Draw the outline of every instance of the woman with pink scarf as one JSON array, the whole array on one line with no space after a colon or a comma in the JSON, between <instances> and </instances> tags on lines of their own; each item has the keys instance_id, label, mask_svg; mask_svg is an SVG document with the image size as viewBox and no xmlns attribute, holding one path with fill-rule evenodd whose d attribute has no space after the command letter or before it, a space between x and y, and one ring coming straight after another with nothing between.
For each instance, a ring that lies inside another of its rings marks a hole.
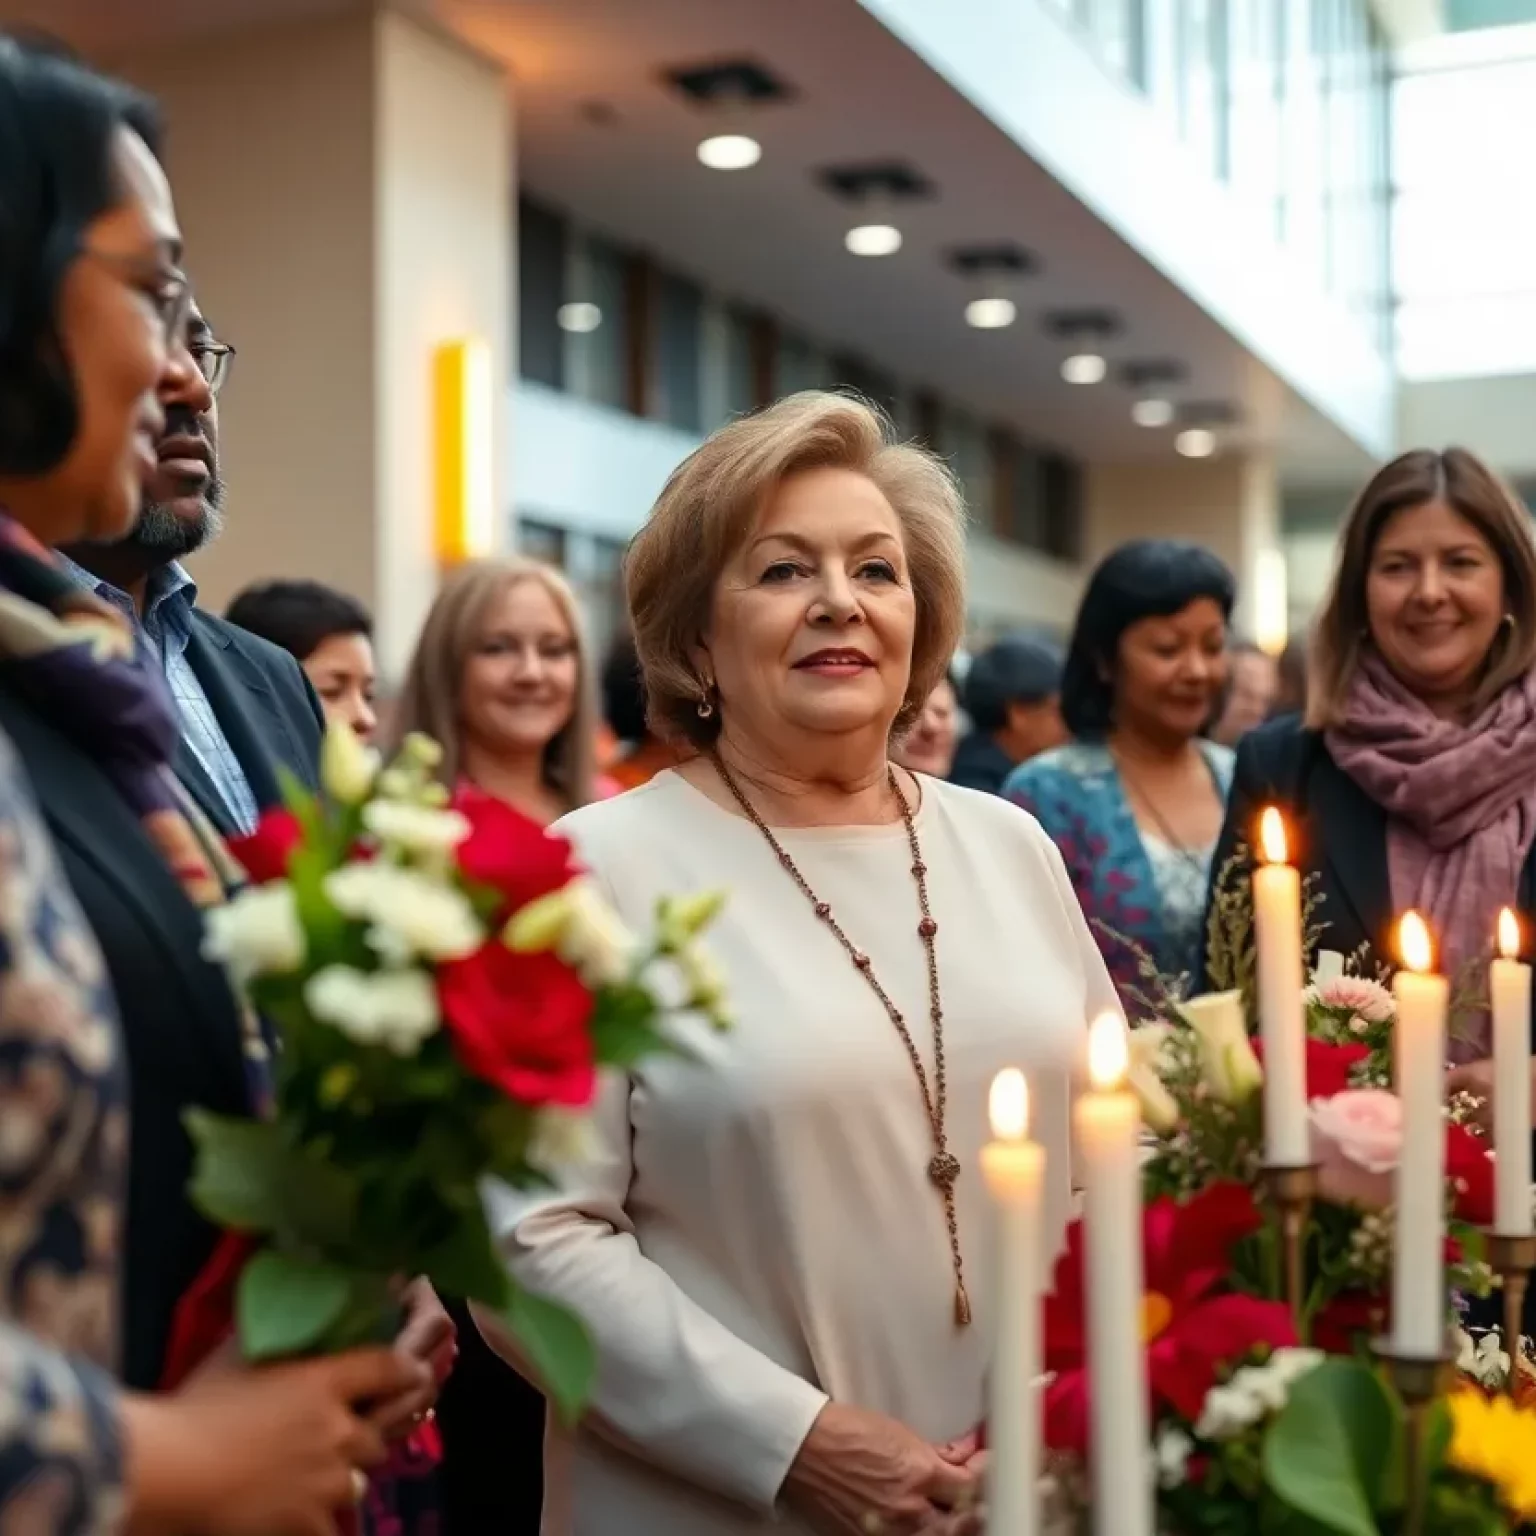
<instances>
[{"instance_id":1,"label":"woman with pink scarf","mask_svg":"<svg viewBox=\"0 0 1536 1536\"><path fill-rule=\"evenodd\" d=\"M1523 913L1528 940L1536 918L1536 550L1529 513L1489 469L1464 449L1405 453L1371 478L1346 518L1334 577L1312 637L1306 714L1280 719L1250 734L1240 746L1216 870L1239 841L1251 842L1258 809L1276 803L1285 812L1303 871L1317 877L1326 948L1347 953L1366 942L1380 961L1395 964L1392 919L1410 906L1425 914L1440 942L1439 964L1449 975L1475 977L1490 955L1498 910L1509 904ZM1459 1065L1452 1082L1486 1095L1491 1085L1486 1014L1463 1019L1451 1053Z\"/></svg>"}]
</instances>

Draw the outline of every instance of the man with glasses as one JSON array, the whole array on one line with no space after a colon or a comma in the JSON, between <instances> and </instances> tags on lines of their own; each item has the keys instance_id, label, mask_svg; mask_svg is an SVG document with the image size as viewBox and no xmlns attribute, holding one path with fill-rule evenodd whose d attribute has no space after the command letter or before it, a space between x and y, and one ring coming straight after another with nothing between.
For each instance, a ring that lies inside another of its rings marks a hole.
<instances>
[{"instance_id":1,"label":"man with glasses","mask_svg":"<svg viewBox=\"0 0 1536 1536\"><path fill-rule=\"evenodd\" d=\"M197 584L180 562L204 546L221 528L224 488L219 476L217 397L229 374L235 350L217 338L195 302L185 304L181 342L195 366L167 370L160 394L166 425L157 445L157 465L135 530L118 544L78 546L67 551L82 584L135 620L146 649L164 669L181 716L183 738L176 771L216 827L227 837L252 831L262 810L280 803L279 766L315 786L323 718L319 703L296 662L284 651L196 607Z\"/></svg>"}]
</instances>

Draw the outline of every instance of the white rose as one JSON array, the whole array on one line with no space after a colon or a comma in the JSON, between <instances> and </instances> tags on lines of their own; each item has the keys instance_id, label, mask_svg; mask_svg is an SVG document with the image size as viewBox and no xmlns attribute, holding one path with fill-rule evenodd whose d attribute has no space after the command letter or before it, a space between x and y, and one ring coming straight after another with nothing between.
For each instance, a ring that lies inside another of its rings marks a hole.
<instances>
[{"instance_id":1,"label":"white rose","mask_svg":"<svg viewBox=\"0 0 1536 1536\"><path fill-rule=\"evenodd\" d=\"M365 806L362 813L363 824L381 843L409 854L437 856L449 853L465 840L471 829L468 820L460 812L393 800L377 799Z\"/></svg>"},{"instance_id":2,"label":"white rose","mask_svg":"<svg viewBox=\"0 0 1536 1536\"><path fill-rule=\"evenodd\" d=\"M431 978L419 969L396 970L368 973L336 964L317 973L305 986L304 999L314 1017L331 1025L361 1044L379 1044L402 1056L415 1054L424 1040L438 1029L440 1021L436 993Z\"/></svg>"},{"instance_id":3,"label":"white rose","mask_svg":"<svg viewBox=\"0 0 1536 1536\"><path fill-rule=\"evenodd\" d=\"M566 920L555 948L564 961L579 971L588 986L599 987L618 984L629 976L638 947L636 940L592 881L578 878L566 887Z\"/></svg>"},{"instance_id":4,"label":"white rose","mask_svg":"<svg viewBox=\"0 0 1536 1536\"><path fill-rule=\"evenodd\" d=\"M1235 1104L1244 1102L1262 1085L1262 1068L1252 1047L1243 1015L1240 992L1231 991L1193 998L1180 1004L1179 1011L1195 1032L1200 1044L1203 1076L1213 1095L1222 1103Z\"/></svg>"},{"instance_id":5,"label":"white rose","mask_svg":"<svg viewBox=\"0 0 1536 1536\"><path fill-rule=\"evenodd\" d=\"M1188 1461L1194 1449L1194 1443L1187 1433L1177 1426L1165 1425L1158 1430L1154 1450L1155 1461L1159 1486L1166 1490L1177 1488L1186 1481Z\"/></svg>"},{"instance_id":6,"label":"white rose","mask_svg":"<svg viewBox=\"0 0 1536 1536\"><path fill-rule=\"evenodd\" d=\"M1220 1441L1234 1438L1263 1417L1265 1412L1264 1404L1253 1393L1229 1384L1212 1387L1207 1393L1195 1431L1196 1436L1204 1440Z\"/></svg>"},{"instance_id":7,"label":"white rose","mask_svg":"<svg viewBox=\"0 0 1536 1536\"><path fill-rule=\"evenodd\" d=\"M207 912L203 953L207 958L224 962L241 983L261 975L290 973L303 964L307 946L291 885L285 880L244 888L227 904Z\"/></svg>"},{"instance_id":8,"label":"white rose","mask_svg":"<svg viewBox=\"0 0 1536 1536\"><path fill-rule=\"evenodd\" d=\"M1316 1368L1326 1357L1321 1349L1298 1347L1279 1347L1271 1355L1267 1363L1269 1370L1279 1376L1287 1387Z\"/></svg>"},{"instance_id":9,"label":"white rose","mask_svg":"<svg viewBox=\"0 0 1536 1536\"><path fill-rule=\"evenodd\" d=\"M320 765L322 786L334 801L344 805L359 805L369 796L379 770L379 755L363 745L353 730L344 723L338 722L330 725L323 740Z\"/></svg>"},{"instance_id":10,"label":"white rose","mask_svg":"<svg viewBox=\"0 0 1536 1536\"><path fill-rule=\"evenodd\" d=\"M1149 1129L1161 1135L1173 1131L1179 1120L1178 1106L1162 1080L1166 1066L1166 1050L1172 1035L1172 1027L1162 1023L1147 1023L1127 1031L1127 1041L1129 1053L1127 1083L1139 1101L1143 1120Z\"/></svg>"},{"instance_id":11,"label":"white rose","mask_svg":"<svg viewBox=\"0 0 1536 1536\"><path fill-rule=\"evenodd\" d=\"M412 954L436 961L463 958L483 943L484 931L467 898L455 888L413 870L372 861L349 864L325 877L324 893L342 914L371 924L370 941L381 955L398 962L403 955Z\"/></svg>"}]
</instances>

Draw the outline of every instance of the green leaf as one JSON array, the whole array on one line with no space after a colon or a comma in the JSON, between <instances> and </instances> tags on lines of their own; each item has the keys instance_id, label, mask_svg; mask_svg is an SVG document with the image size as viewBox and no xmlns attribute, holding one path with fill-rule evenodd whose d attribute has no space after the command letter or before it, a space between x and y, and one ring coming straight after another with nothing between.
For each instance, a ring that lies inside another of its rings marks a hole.
<instances>
[{"instance_id":1,"label":"green leaf","mask_svg":"<svg viewBox=\"0 0 1536 1536\"><path fill-rule=\"evenodd\" d=\"M477 1202L462 1214L449 1240L421 1256L419 1269L440 1293L459 1300L471 1300L498 1307L506 1305L509 1282L505 1268L499 1257L482 1209Z\"/></svg>"},{"instance_id":2,"label":"green leaf","mask_svg":"<svg viewBox=\"0 0 1536 1536\"><path fill-rule=\"evenodd\" d=\"M531 1364L538 1382L553 1403L562 1420L568 1425L575 1422L588 1399L596 1371L596 1352L584 1325L576 1314L559 1305L515 1286L510 1300L502 1309L501 1316Z\"/></svg>"},{"instance_id":3,"label":"green leaf","mask_svg":"<svg viewBox=\"0 0 1536 1536\"><path fill-rule=\"evenodd\" d=\"M1292 1385L1290 1398L1266 1439L1264 1451L1265 1478L1272 1492L1295 1512L1337 1536L1380 1536L1375 1511L1398 1428L1393 1405L1376 1374L1363 1363L1331 1358Z\"/></svg>"},{"instance_id":4,"label":"green leaf","mask_svg":"<svg viewBox=\"0 0 1536 1536\"><path fill-rule=\"evenodd\" d=\"M196 1148L196 1164L188 1192L195 1206L215 1224L238 1231L264 1233L276 1230L283 1218L287 1153L276 1123L223 1117L195 1108L185 1111L184 1122Z\"/></svg>"},{"instance_id":5,"label":"green leaf","mask_svg":"<svg viewBox=\"0 0 1536 1536\"><path fill-rule=\"evenodd\" d=\"M269 1248L255 1255L242 1273L237 1292L237 1318L240 1341L247 1360L258 1361L313 1352L328 1333L346 1314L353 1295L353 1274L339 1266L300 1259Z\"/></svg>"}]
</instances>

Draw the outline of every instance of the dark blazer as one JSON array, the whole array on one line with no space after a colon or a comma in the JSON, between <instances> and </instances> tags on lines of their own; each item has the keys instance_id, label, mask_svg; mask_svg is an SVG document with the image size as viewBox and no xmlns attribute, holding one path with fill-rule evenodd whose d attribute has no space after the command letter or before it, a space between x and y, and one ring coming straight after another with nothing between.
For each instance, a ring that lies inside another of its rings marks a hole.
<instances>
[{"instance_id":1,"label":"dark blazer","mask_svg":"<svg viewBox=\"0 0 1536 1536\"><path fill-rule=\"evenodd\" d=\"M1322 900L1318 920L1328 924L1320 945L1347 954L1366 942L1381 963L1394 964L1393 911L1387 857L1387 814L1332 759L1321 733L1302 727L1299 717L1290 716L1269 723L1246 736L1239 745L1225 821L1212 868L1217 876L1239 842L1254 843L1257 817L1266 805L1275 804L1284 812L1294 842L1292 857L1304 874L1315 875ZM1536 911L1536 851L1534 847L1524 866L1517 895L1517 905L1528 915Z\"/></svg>"},{"instance_id":2,"label":"dark blazer","mask_svg":"<svg viewBox=\"0 0 1536 1536\"><path fill-rule=\"evenodd\" d=\"M103 951L122 1017L131 1079L131 1153L125 1263L124 1375L133 1387L148 1388L158 1382L174 1308L212 1252L217 1233L193 1209L183 1194L191 1169L191 1148L180 1117L193 1104L231 1115L247 1111L248 1098L237 1007L223 970L201 958L203 922L125 801L93 757L0 679L0 727L10 736L27 769L69 880ZM292 657L210 615L198 614L188 654L260 805L278 801L276 760L307 782L316 783L321 719L318 704ZM183 752L187 785L223 829L229 820L197 763Z\"/></svg>"},{"instance_id":3,"label":"dark blazer","mask_svg":"<svg viewBox=\"0 0 1536 1536\"><path fill-rule=\"evenodd\" d=\"M260 808L265 809L281 803L279 766L311 788L318 787L319 752L325 724L322 708L300 665L288 652L212 614L195 608L186 656L201 685ZM196 755L183 743L175 769L203 810L225 836L235 835L226 807Z\"/></svg>"}]
</instances>

